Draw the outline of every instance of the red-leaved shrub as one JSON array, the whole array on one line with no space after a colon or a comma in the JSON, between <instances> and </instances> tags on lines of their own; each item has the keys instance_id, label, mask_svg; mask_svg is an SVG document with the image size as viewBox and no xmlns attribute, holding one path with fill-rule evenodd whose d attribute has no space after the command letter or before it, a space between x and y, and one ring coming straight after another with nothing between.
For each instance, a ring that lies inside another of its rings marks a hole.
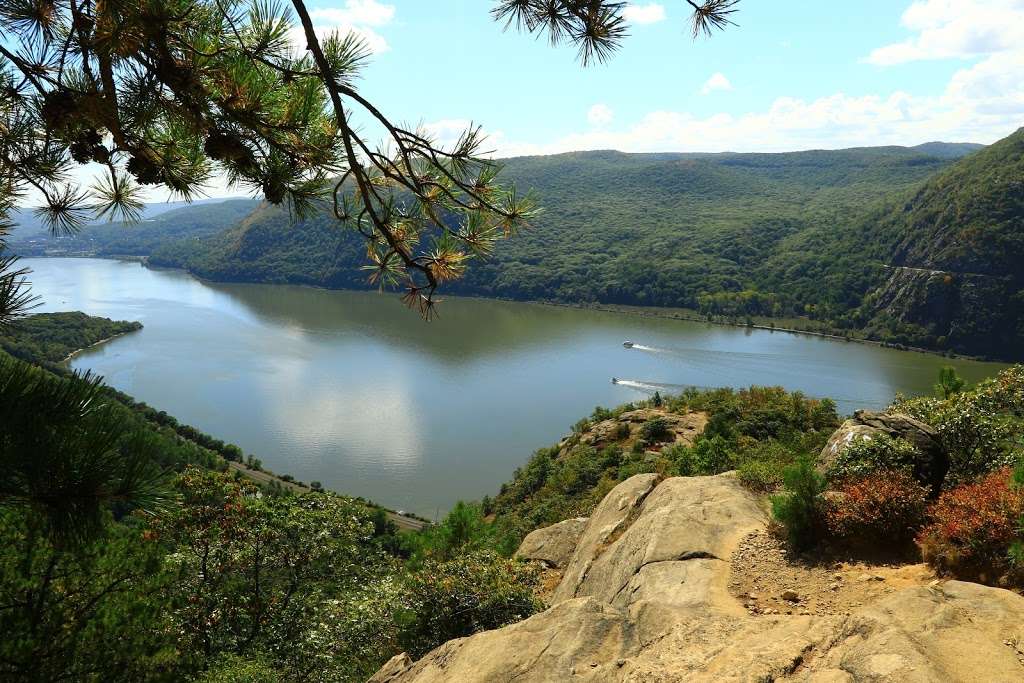
<instances>
[{"instance_id":1,"label":"red-leaved shrub","mask_svg":"<svg viewBox=\"0 0 1024 683\"><path fill-rule=\"evenodd\" d=\"M991 583L1010 573L1012 569L1009 558L1009 548L1019 537L1019 525L1024 509L1024 488L1013 487L1010 482L1010 469L1004 469L990 474L977 482L961 486L943 493L930 510L931 523L920 533L917 540L925 560L940 572Z\"/></svg>"},{"instance_id":2,"label":"red-leaved shrub","mask_svg":"<svg viewBox=\"0 0 1024 683\"><path fill-rule=\"evenodd\" d=\"M827 495L824 513L827 529L833 537L855 544L865 542L876 544L880 542L908 543L924 523L927 503L927 490L907 473L895 471L879 471L856 479L847 480L831 495Z\"/></svg>"}]
</instances>

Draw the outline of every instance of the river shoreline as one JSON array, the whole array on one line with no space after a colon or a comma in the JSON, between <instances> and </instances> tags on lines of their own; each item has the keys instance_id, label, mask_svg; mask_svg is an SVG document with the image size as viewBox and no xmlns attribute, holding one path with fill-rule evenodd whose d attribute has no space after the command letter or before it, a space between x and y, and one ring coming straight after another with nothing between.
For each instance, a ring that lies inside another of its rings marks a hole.
<instances>
[{"instance_id":1,"label":"river shoreline","mask_svg":"<svg viewBox=\"0 0 1024 683\"><path fill-rule=\"evenodd\" d=\"M542 300L531 300L459 294L451 294L443 298L528 304L582 310L588 310L644 317L700 323L717 326L810 336L842 342L857 343L877 347L969 361L1007 363L1012 363L1012 360L965 355L951 352L891 343L859 337L838 335L833 333L760 323L749 324L718 319L710 320L689 309L561 302ZM187 268L149 264L148 257L82 257L85 258L105 258L139 263L144 267L156 270L178 271L183 272L203 283L210 284L284 285L325 291L363 292L367 290L328 287L305 283L226 280L214 280L202 277Z\"/></svg>"},{"instance_id":2,"label":"river shoreline","mask_svg":"<svg viewBox=\"0 0 1024 683\"><path fill-rule=\"evenodd\" d=\"M61 360L61 364L67 364L79 354L131 333L136 332L142 329L141 327L135 329L113 335L109 337L99 340L88 346L77 349L73 351L67 356Z\"/></svg>"},{"instance_id":3,"label":"river shoreline","mask_svg":"<svg viewBox=\"0 0 1024 683\"><path fill-rule=\"evenodd\" d=\"M546 300L533 300L458 294L450 294L446 298L508 302L595 311L690 322L726 327L757 330L815 337L836 341L857 343L882 348L913 352L968 361L1010 363L1014 360L967 355L921 347L890 343L853 336L845 336L828 332L776 326L762 322L750 324L719 319L709 320L691 309L635 306L612 304L559 302ZM38 256L34 258L92 258L137 263L154 270L181 271L205 284L287 285L325 291L344 291L361 292L366 290L328 287L305 283L226 280L212 280L198 275L186 267L169 266L149 264L149 256L127 255L83 255Z\"/></svg>"}]
</instances>

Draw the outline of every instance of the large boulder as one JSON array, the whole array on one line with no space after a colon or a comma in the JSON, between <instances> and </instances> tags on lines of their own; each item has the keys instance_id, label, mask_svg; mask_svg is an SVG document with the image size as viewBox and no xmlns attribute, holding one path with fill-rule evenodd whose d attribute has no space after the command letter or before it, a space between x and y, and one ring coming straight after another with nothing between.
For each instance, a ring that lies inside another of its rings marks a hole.
<instances>
[{"instance_id":1,"label":"large boulder","mask_svg":"<svg viewBox=\"0 0 1024 683\"><path fill-rule=\"evenodd\" d=\"M570 559L587 524L587 518L574 518L543 528L535 530L526 536L515 554L517 558L542 562L550 568L564 568Z\"/></svg>"},{"instance_id":2,"label":"large boulder","mask_svg":"<svg viewBox=\"0 0 1024 683\"><path fill-rule=\"evenodd\" d=\"M741 538L764 524L764 514L753 496L740 486L732 476L673 478L658 483L657 474L635 476L614 489L596 509L552 598L552 602L590 595L624 608L646 599L693 605L709 604L722 596L725 587L715 585L716 579L725 575L721 568Z\"/></svg>"},{"instance_id":3,"label":"large boulder","mask_svg":"<svg viewBox=\"0 0 1024 683\"><path fill-rule=\"evenodd\" d=\"M823 474L830 471L843 451L858 440L869 440L881 434L905 440L915 447L919 455L914 465L914 475L917 480L931 489L934 496L938 494L950 466L949 458L939 439L937 431L928 424L902 413L889 413L858 410L851 419L845 421L831 437L819 455L817 466Z\"/></svg>"}]
</instances>

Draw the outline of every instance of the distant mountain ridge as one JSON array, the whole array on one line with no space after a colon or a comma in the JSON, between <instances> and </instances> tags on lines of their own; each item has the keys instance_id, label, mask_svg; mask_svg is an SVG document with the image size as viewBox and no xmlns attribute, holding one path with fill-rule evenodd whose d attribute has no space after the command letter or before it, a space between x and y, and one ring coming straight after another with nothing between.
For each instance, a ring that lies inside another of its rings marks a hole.
<instances>
[{"instance_id":1,"label":"distant mountain ridge","mask_svg":"<svg viewBox=\"0 0 1024 683\"><path fill-rule=\"evenodd\" d=\"M52 236L30 210L21 209L15 219L22 219L8 238L12 251L24 256L56 255L147 256L160 245L170 241L211 236L235 224L253 211L259 204L258 200L244 198L196 200L190 203L181 202L148 204L143 209L142 222L134 224L100 221L87 225L75 235Z\"/></svg>"}]
</instances>

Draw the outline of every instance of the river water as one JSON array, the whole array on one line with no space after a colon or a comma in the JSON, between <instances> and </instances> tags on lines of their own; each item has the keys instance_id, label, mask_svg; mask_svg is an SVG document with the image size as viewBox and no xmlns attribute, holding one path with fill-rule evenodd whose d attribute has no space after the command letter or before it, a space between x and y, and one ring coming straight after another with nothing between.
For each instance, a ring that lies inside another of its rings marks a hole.
<instances>
[{"instance_id":1,"label":"river water","mask_svg":"<svg viewBox=\"0 0 1024 683\"><path fill-rule=\"evenodd\" d=\"M181 272L149 269L138 264L104 259L24 259L33 270L33 290L44 298L43 311L77 310L114 319L142 321L144 329L77 355L71 366L103 375L108 383L260 458L271 470L432 518L460 499L474 499L495 491L535 449L555 442L597 405L611 406L688 386L777 385L836 400L841 412L884 407L897 392L928 393L942 364L951 364L972 382L1005 367L807 336L541 305L452 298L443 302L438 319L426 324L391 295L323 290L283 285L210 284Z\"/></svg>"}]
</instances>

